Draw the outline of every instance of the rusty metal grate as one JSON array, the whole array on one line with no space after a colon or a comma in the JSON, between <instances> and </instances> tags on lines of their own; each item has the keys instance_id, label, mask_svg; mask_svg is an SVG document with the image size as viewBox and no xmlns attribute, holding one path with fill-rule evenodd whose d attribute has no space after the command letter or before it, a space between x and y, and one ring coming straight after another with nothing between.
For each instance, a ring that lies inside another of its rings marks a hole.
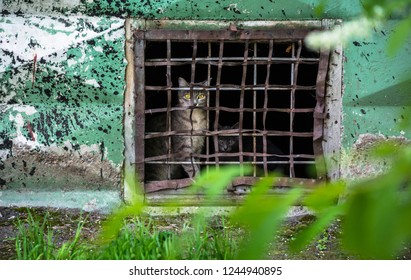
<instances>
[{"instance_id":1,"label":"rusty metal grate","mask_svg":"<svg viewBox=\"0 0 411 280\"><path fill-rule=\"evenodd\" d=\"M275 185L280 186L289 186L295 184L313 185L324 179L324 175L320 174L316 157L322 155L322 144L325 97L325 84L328 67L329 52L311 52L304 47L303 40L310 29L237 30L235 27L227 30L135 30L135 39L136 131L135 137L136 169L140 177L145 183L145 193L168 189L177 189L189 186L192 180L186 173L180 178L169 178L159 181L145 181L145 170L148 165L160 165L170 170L172 166L196 164L204 170L213 165L220 166L228 164L248 163L254 166L253 176L238 178L232 186L251 185L261 176L267 175L270 171L275 170L281 173L282 177ZM203 108L206 112L207 128L199 130L172 130L172 112L183 109L175 106L175 97L178 91L207 91L207 103ZM190 160L181 160L177 151L171 150L173 138L178 136L205 137L204 147L201 153L190 154ZM148 157L144 147L150 139L162 139L167 147L167 152ZM146 126L149 121L159 115L165 115L166 125L165 131L153 132L146 131ZM238 150L231 152L219 150L219 140L231 138L238 139ZM177 86L179 76L185 79L189 82L187 87ZM201 81L208 81L207 85L200 84Z\"/></svg>"}]
</instances>

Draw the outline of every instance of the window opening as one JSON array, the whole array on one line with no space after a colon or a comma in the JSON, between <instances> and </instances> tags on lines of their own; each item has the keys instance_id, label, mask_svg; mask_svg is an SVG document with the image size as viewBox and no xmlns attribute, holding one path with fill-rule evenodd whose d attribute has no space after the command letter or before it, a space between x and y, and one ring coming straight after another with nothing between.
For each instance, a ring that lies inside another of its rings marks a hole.
<instances>
[{"instance_id":1,"label":"window opening","mask_svg":"<svg viewBox=\"0 0 411 280\"><path fill-rule=\"evenodd\" d=\"M303 40L309 29L240 30L212 30L208 31L164 30L135 30L136 108L136 169L145 184L145 192L182 188L191 184L193 177L210 166L221 166L229 164L247 163L253 165L253 175L236 179L232 186L249 185L270 172L277 171L282 177L276 185L289 186L297 181L312 185L325 177L320 174L316 157L322 155L321 145L324 113L325 83L328 66L328 52L312 52L304 47Z\"/></svg>"}]
</instances>

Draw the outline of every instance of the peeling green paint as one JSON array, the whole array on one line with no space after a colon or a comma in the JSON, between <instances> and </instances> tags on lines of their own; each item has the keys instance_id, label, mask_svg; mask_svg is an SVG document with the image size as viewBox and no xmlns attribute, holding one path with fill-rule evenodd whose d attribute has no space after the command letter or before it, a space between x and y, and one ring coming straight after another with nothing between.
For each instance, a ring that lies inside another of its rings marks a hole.
<instances>
[{"instance_id":1,"label":"peeling green paint","mask_svg":"<svg viewBox=\"0 0 411 280\"><path fill-rule=\"evenodd\" d=\"M39 24L37 23L33 23L33 25L41 30L43 30L47 32L48 33L53 35L58 33L62 33L67 35L71 33L69 31L59 30L55 28L54 24L49 24L51 25L47 27Z\"/></svg>"},{"instance_id":2,"label":"peeling green paint","mask_svg":"<svg viewBox=\"0 0 411 280\"><path fill-rule=\"evenodd\" d=\"M91 16L98 16L135 17L155 19L186 19L231 20L277 20L310 19L318 18L315 12L315 8L319 1L303 0L298 1L280 0L262 0L258 1L250 0L235 1L227 0L203 0L201 1L191 0L107 0L53 1L53 5L44 5L44 1L40 0L29 0L9 1L5 0L3 5L5 10L9 12L28 12L66 14L80 14ZM324 10L323 18L348 18L359 14L361 10L361 6L360 1L353 1L348 1L328 2Z\"/></svg>"},{"instance_id":3,"label":"peeling green paint","mask_svg":"<svg viewBox=\"0 0 411 280\"><path fill-rule=\"evenodd\" d=\"M343 99L344 117L344 129L343 144L345 148L351 147L361 134L384 134L388 136L403 136L411 139L410 131L402 131L398 125L411 110L411 100L409 94L411 86L410 80L411 76L411 55L410 40L395 57L389 58L386 52L387 42L397 21L389 21L383 29L375 30L373 36L366 41L354 41L345 51L346 63L345 61L344 83L345 87Z\"/></svg>"},{"instance_id":4,"label":"peeling green paint","mask_svg":"<svg viewBox=\"0 0 411 280\"><path fill-rule=\"evenodd\" d=\"M124 143L122 133L124 77L125 62L124 57L124 40L123 20L109 17L94 18L77 16L10 15L2 24L2 46L0 52L0 79L1 83L0 100L0 205L7 205L16 201L16 197L7 195L16 191L21 193L21 201L37 206L39 197L36 193L47 193L42 204L47 205L50 197L61 197L56 203L68 207L74 203L81 207L85 203L81 198L70 204L64 201L64 197L70 197L70 193L87 190L89 200L97 199L96 209L107 208L107 203L112 205L120 199L120 170L123 159L122 152ZM114 192L118 195L109 199L100 193Z\"/></svg>"},{"instance_id":5,"label":"peeling green paint","mask_svg":"<svg viewBox=\"0 0 411 280\"><path fill-rule=\"evenodd\" d=\"M86 13L91 14L108 14L123 17L128 17L126 16L156 19L163 19L167 18L180 19L235 20L279 20L302 19L311 19L316 18L315 9L316 1L302 0L304 1L272 0L259 1L247 0L239 1L221 0L217 1L213 0L195 1L171 0L160 1L144 0L131 0L127 1L115 0L109 1L82 1ZM359 13L361 7L357 1L345 1L337 4L329 3L325 10L325 17L334 18L344 16L351 16Z\"/></svg>"},{"instance_id":6,"label":"peeling green paint","mask_svg":"<svg viewBox=\"0 0 411 280\"><path fill-rule=\"evenodd\" d=\"M66 45L66 49L60 50L38 59L36 65L36 69L33 80L33 61L22 62L21 66L16 68L7 68L0 76L2 83L2 100L9 104L34 104L38 110L37 114L25 120L31 122L31 129L38 135L36 141L44 145L49 145L53 143L59 144L72 140L74 145L86 143L99 143L104 142L111 160L117 165L121 164L122 156L119 150L121 146L122 132L121 126L124 79L124 41L121 29L115 29L98 36L84 40L73 46ZM107 19L100 19L93 31L102 32L114 22ZM86 19L78 19L76 29L86 34L86 29L89 24ZM2 116L3 122L7 124L1 127L7 127L8 117L6 112ZM121 31L116 35L112 34Z\"/></svg>"}]
</instances>

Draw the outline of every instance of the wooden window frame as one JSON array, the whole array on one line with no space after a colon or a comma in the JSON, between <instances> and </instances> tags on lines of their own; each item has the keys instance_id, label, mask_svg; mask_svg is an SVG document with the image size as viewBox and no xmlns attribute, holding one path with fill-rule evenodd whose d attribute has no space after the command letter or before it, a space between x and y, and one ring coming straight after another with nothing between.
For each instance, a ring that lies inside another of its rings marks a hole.
<instances>
[{"instance_id":1,"label":"wooden window frame","mask_svg":"<svg viewBox=\"0 0 411 280\"><path fill-rule=\"evenodd\" d=\"M138 20L130 24L129 35L133 42L132 47L133 71L133 81L127 83L132 90L132 94L126 94L126 104L130 105L135 115L125 114L125 123L130 124L125 126L126 156L125 169L134 170L138 177L134 177L136 181L144 182L144 143L145 121L145 65L144 48L145 40L163 40L169 42L173 40L190 41L233 41L264 40L274 41L285 40L296 40L301 43L305 36L314 29L323 29L339 23L339 21L330 20L301 22L252 22L207 22L181 21L160 21ZM282 178L276 182L276 186L283 186L302 185L310 188L328 179L335 179L339 177L339 165L329 163L339 160L340 138L340 131L332 126L331 122L337 122L340 126L341 116L341 91L342 49L328 51L321 51L319 59L317 81L315 89L317 102L313 114L314 130L312 134L314 155L322 157L324 153L332 152L332 159L318 160L317 165L327 165L327 169L323 167L316 168L326 173L319 173L317 179L294 178ZM143 184L145 194L156 193L175 194L192 183L191 178L177 180ZM235 180L230 188L235 191L235 186L246 184L251 186L259 179L254 177L242 177ZM338 96L337 101L332 104L326 103L331 96ZM169 82L162 90L170 91L171 86ZM335 139L331 143L327 143L327 138L331 137ZM290 114L294 113L295 108L290 108ZM164 62L170 66L169 59ZM132 133L127 134L127 127ZM296 65L300 62L297 56ZM217 87L212 90L219 92ZM238 90L244 91L244 87ZM218 138L214 134L214 139ZM135 153L130 156L130 152ZM334 112L335 107L338 111Z\"/></svg>"}]
</instances>

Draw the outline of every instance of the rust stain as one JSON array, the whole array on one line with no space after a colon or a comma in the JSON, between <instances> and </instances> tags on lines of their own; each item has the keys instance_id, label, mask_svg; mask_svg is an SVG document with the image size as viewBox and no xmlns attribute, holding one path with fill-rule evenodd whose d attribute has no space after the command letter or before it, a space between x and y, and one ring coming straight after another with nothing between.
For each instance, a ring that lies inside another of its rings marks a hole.
<instances>
[{"instance_id":1,"label":"rust stain","mask_svg":"<svg viewBox=\"0 0 411 280\"><path fill-rule=\"evenodd\" d=\"M238 31L237 27L233 22L231 25L230 23L229 30L233 32L237 32Z\"/></svg>"},{"instance_id":2,"label":"rust stain","mask_svg":"<svg viewBox=\"0 0 411 280\"><path fill-rule=\"evenodd\" d=\"M31 125L29 121L27 121L27 127L32 141L35 141L35 139L33 131Z\"/></svg>"},{"instance_id":3,"label":"rust stain","mask_svg":"<svg viewBox=\"0 0 411 280\"><path fill-rule=\"evenodd\" d=\"M34 56L33 61L32 79L32 88L34 88L35 80L36 67L37 59L37 55L35 52Z\"/></svg>"}]
</instances>

